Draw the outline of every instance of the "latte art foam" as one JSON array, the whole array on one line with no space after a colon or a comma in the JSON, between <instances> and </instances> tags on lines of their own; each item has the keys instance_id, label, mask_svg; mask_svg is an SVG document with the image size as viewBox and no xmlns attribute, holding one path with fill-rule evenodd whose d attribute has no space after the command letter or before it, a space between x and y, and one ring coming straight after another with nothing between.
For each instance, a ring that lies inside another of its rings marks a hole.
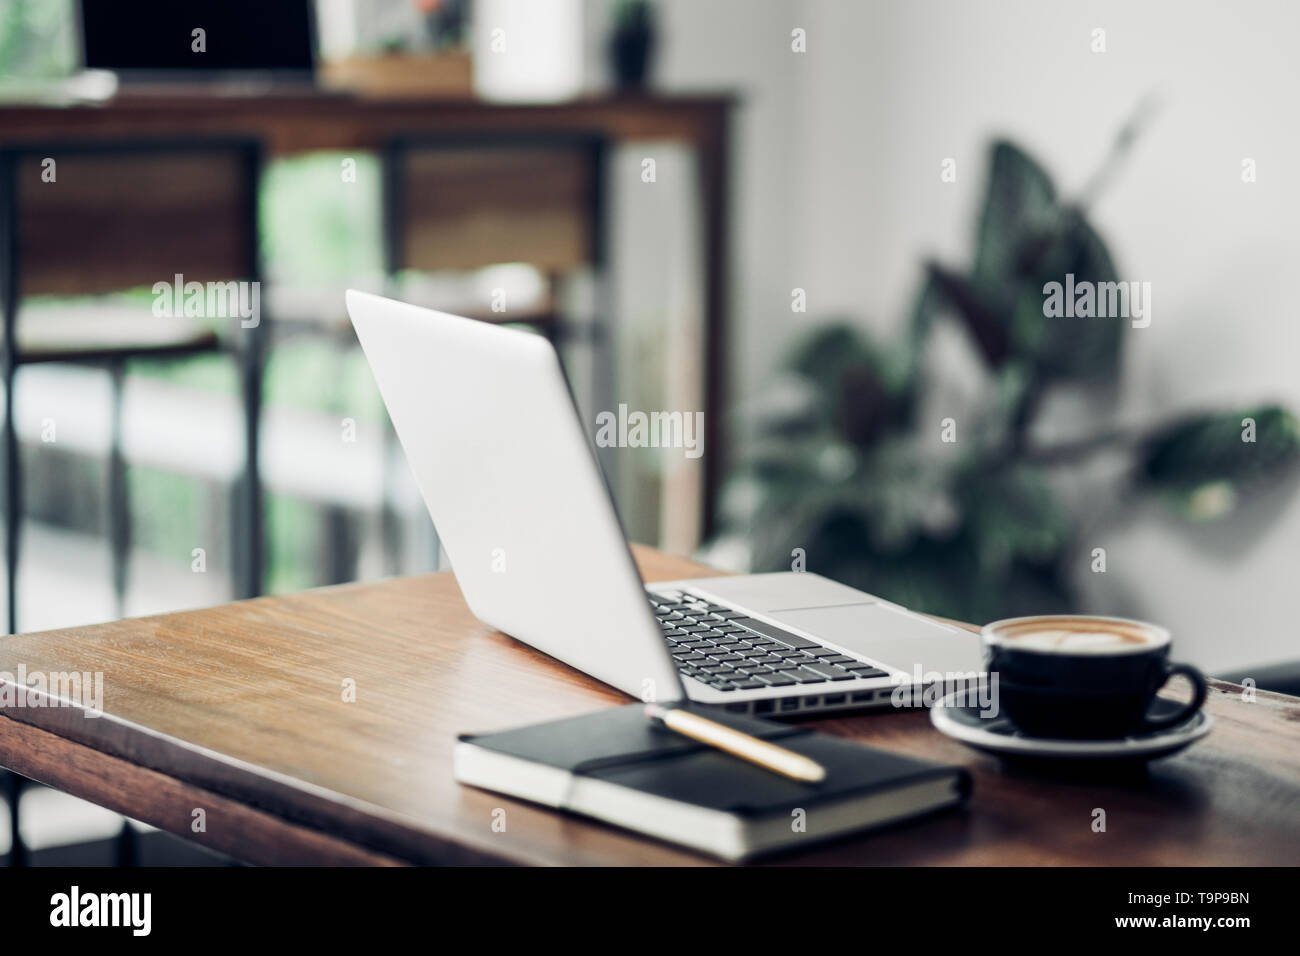
<instances>
[{"instance_id":1,"label":"latte art foam","mask_svg":"<svg viewBox=\"0 0 1300 956\"><path fill-rule=\"evenodd\" d=\"M1108 652L1120 647L1149 643L1140 638L1103 631L1078 631L1063 629L1034 631L1015 636L1015 646L1074 653L1083 652Z\"/></svg>"},{"instance_id":2,"label":"latte art foam","mask_svg":"<svg viewBox=\"0 0 1300 956\"><path fill-rule=\"evenodd\" d=\"M1162 644L1168 639L1165 635L1134 622L1117 619L1044 616L1003 625L991 636L993 640L1006 646L1048 653L1073 654L1112 654L1138 650Z\"/></svg>"}]
</instances>

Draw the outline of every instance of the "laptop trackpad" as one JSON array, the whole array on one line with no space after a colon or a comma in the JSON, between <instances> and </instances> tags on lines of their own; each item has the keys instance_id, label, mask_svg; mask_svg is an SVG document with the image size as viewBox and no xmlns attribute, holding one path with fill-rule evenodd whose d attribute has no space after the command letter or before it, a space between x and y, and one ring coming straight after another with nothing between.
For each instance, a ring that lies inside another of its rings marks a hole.
<instances>
[{"instance_id":1,"label":"laptop trackpad","mask_svg":"<svg viewBox=\"0 0 1300 956\"><path fill-rule=\"evenodd\" d=\"M771 617L834 645L911 674L919 667L922 672L964 673L984 671L983 654L979 636L879 604L864 604L773 612Z\"/></svg>"}]
</instances>

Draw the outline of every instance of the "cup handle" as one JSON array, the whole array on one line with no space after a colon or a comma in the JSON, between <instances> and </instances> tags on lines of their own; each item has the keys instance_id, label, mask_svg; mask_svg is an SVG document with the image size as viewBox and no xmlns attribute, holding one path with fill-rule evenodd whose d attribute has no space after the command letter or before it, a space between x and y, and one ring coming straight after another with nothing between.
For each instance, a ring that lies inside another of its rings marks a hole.
<instances>
[{"instance_id":1,"label":"cup handle","mask_svg":"<svg viewBox=\"0 0 1300 956\"><path fill-rule=\"evenodd\" d=\"M1203 674L1193 665L1182 663L1166 664L1164 678L1160 683L1161 688L1172 678L1180 674L1187 677L1193 686L1193 699L1175 713L1166 717L1145 719L1145 727L1147 731L1164 730L1182 723L1199 710L1204 704L1207 694L1207 683Z\"/></svg>"}]
</instances>

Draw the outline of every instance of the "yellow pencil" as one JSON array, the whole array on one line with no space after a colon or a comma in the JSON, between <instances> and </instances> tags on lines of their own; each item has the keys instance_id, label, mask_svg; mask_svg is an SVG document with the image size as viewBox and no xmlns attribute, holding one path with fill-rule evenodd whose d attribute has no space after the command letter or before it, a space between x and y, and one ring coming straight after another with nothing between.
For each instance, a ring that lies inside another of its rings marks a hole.
<instances>
[{"instance_id":1,"label":"yellow pencil","mask_svg":"<svg viewBox=\"0 0 1300 956\"><path fill-rule=\"evenodd\" d=\"M665 707L655 704L647 704L645 708L646 716L662 723L673 731L795 780L814 783L824 780L827 772L821 765L806 757L756 737L749 735L685 710Z\"/></svg>"}]
</instances>

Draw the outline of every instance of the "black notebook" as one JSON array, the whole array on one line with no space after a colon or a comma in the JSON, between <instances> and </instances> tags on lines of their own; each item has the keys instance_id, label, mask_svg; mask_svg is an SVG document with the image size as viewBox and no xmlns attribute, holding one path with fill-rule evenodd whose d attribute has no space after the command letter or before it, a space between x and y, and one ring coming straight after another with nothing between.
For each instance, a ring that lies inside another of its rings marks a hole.
<instances>
[{"instance_id":1,"label":"black notebook","mask_svg":"<svg viewBox=\"0 0 1300 956\"><path fill-rule=\"evenodd\" d=\"M774 741L823 765L828 775L817 785L795 781L680 735L645 717L643 705L632 704L575 717L485 735L461 735L454 756L457 781L587 816L736 861L932 812L962 802L970 791L970 777L965 770L884 751L808 729L694 706L693 711L749 734Z\"/></svg>"}]
</instances>

